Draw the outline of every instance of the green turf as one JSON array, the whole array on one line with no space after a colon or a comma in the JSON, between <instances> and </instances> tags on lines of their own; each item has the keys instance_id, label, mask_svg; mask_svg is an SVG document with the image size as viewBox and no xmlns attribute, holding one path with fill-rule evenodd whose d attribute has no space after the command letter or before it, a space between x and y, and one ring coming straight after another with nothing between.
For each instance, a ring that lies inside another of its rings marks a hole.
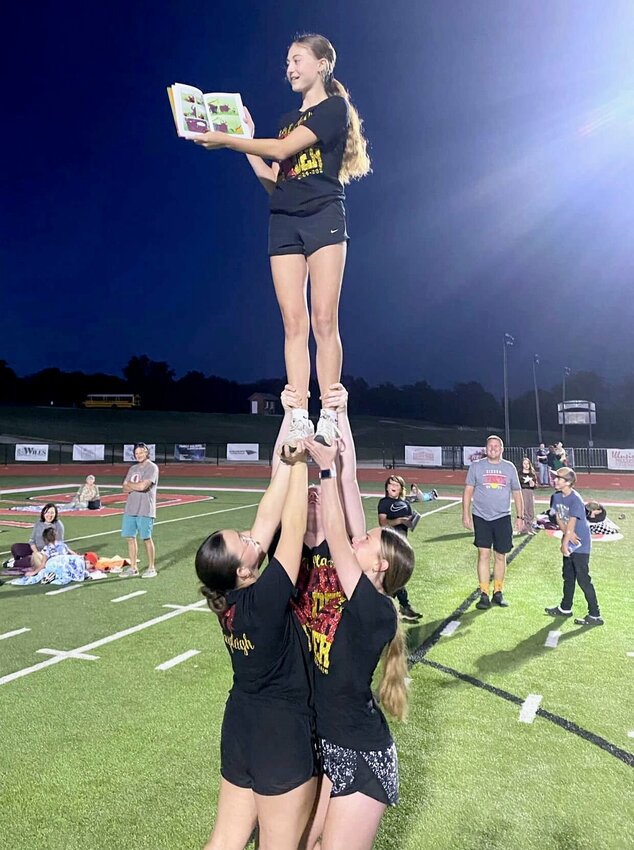
<instances>
[{"instance_id":1,"label":"green turf","mask_svg":"<svg viewBox=\"0 0 634 850\"><path fill-rule=\"evenodd\" d=\"M223 706L230 683L230 663L212 614L198 611L178 614L151 627L92 650L98 661L68 659L0 687L3 741L0 762L0 846L18 850L183 850L202 846L212 824L218 784L218 742ZM522 850L621 850L634 845L634 775L632 768L597 746L539 717L530 726L518 722L520 707L420 662L411 667L411 710L407 724L392 724L401 760L401 805L386 814L375 846L380 850L435 848ZM632 707L632 619L634 546L628 533L634 522L634 509L625 509L624 542L594 545L592 572L607 626L586 632L567 621L558 626L542 612L544 605L557 602L561 589L558 542L540 532L510 564L506 591L511 608L480 613L470 608L454 636L441 639L425 657L523 698L530 693L543 694L542 706L631 753ZM219 493L217 500L160 509L155 534L160 574L156 581L112 578L52 597L44 595L50 588L0 587L1 633L27 626L32 631L0 642L0 677L46 660L38 648L74 649L170 612L164 604L189 604L199 600L192 565L194 551L205 533L225 524L248 528L255 514L253 494ZM450 506L426 517L411 538L417 551L417 567L409 588L413 606L424 612L423 624L407 629L408 645L414 651L475 588L475 555L470 536L460 525L460 507ZM118 531L120 518L64 517L68 537L99 535L80 542L105 554L125 553ZM193 648L201 654L169 670L155 671L159 663ZM543 648L546 632L558 627L564 634L556 650ZM110 599L141 589L145 595L114 605ZM366 500L367 519L374 524L376 502ZM576 614L585 613L582 597L575 599ZM421 505L428 514L447 503Z\"/></svg>"}]
</instances>

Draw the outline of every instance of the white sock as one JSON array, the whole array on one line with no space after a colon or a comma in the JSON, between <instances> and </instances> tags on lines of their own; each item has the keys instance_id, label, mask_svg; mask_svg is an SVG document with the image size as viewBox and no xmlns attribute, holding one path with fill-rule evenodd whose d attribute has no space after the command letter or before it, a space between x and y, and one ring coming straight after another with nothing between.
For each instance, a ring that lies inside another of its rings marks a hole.
<instances>
[{"instance_id":1,"label":"white sock","mask_svg":"<svg viewBox=\"0 0 634 850\"><path fill-rule=\"evenodd\" d=\"M292 422L300 419L308 419L309 417L307 409L296 408L292 410Z\"/></svg>"},{"instance_id":2,"label":"white sock","mask_svg":"<svg viewBox=\"0 0 634 850\"><path fill-rule=\"evenodd\" d=\"M332 409L322 408L320 412L320 418L322 417L329 418L336 426L338 421L338 420L336 411Z\"/></svg>"}]
</instances>

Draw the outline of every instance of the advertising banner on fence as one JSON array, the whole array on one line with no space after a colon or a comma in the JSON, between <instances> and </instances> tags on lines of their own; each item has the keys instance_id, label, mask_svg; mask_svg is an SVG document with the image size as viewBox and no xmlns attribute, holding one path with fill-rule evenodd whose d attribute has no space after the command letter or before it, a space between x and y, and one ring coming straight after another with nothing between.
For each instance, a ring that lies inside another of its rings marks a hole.
<instances>
[{"instance_id":1,"label":"advertising banner on fence","mask_svg":"<svg viewBox=\"0 0 634 850\"><path fill-rule=\"evenodd\" d=\"M608 469L617 470L634 470L634 449L607 449L607 463Z\"/></svg>"},{"instance_id":2,"label":"advertising banner on fence","mask_svg":"<svg viewBox=\"0 0 634 850\"><path fill-rule=\"evenodd\" d=\"M104 459L105 446L102 444L74 444L72 458L73 461L103 461Z\"/></svg>"},{"instance_id":3,"label":"advertising banner on fence","mask_svg":"<svg viewBox=\"0 0 634 850\"><path fill-rule=\"evenodd\" d=\"M134 454L134 444L124 444L123 451L123 461L132 463L136 461ZM155 451L156 447L155 444L147 444L150 454L150 460L155 461Z\"/></svg>"},{"instance_id":4,"label":"advertising banner on fence","mask_svg":"<svg viewBox=\"0 0 634 850\"><path fill-rule=\"evenodd\" d=\"M405 445L405 464L410 465L436 467L442 466L442 447L438 446L411 446Z\"/></svg>"},{"instance_id":5,"label":"advertising banner on fence","mask_svg":"<svg viewBox=\"0 0 634 850\"><path fill-rule=\"evenodd\" d=\"M49 446L41 444L15 444L15 461L47 462L48 460Z\"/></svg>"},{"instance_id":6,"label":"advertising banner on fence","mask_svg":"<svg viewBox=\"0 0 634 850\"><path fill-rule=\"evenodd\" d=\"M194 462L195 461L204 461L206 457L206 444L176 444L174 450L174 459L178 461Z\"/></svg>"},{"instance_id":7,"label":"advertising banner on fence","mask_svg":"<svg viewBox=\"0 0 634 850\"><path fill-rule=\"evenodd\" d=\"M486 456L486 447L463 446L463 464L466 466L470 466L474 462Z\"/></svg>"},{"instance_id":8,"label":"advertising banner on fence","mask_svg":"<svg viewBox=\"0 0 634 850\"><path fill-rule=\"evenodd\" d=\"M226 457L228 461L259 461L259 444L234 443L232 444L227 444Z\"/></svg>"}]
</instances>

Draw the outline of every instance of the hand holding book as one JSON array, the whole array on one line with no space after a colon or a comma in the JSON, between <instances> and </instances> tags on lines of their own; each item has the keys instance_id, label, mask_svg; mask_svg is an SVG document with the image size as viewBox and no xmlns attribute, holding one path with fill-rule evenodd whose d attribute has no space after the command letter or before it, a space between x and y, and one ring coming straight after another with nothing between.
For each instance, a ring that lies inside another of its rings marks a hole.
<instances>
[{"instance_id":1,"label":"hand holding book","mask_svg":"<svg viewBox=\"0 0 634 850\"><path fill-rule=\"evenodd\" d=\"M173 116L178 135L183 138L196 140L206 135L213 136L237 136L245 138L252 138L253 123L250 117L243 106L240 93L204 93L200 90L191 86L175 83L167 89ZM222 147L220 137L214 147Z\"/></svg>"}]
</instances>

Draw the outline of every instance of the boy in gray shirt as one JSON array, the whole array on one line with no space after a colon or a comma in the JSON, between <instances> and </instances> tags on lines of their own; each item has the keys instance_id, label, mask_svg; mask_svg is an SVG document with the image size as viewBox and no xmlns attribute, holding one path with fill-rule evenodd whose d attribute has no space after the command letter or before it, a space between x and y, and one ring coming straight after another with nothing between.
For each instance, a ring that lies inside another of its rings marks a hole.
<instances>
[{"instance_id":1,"label":"boy in gray shirt","mask_svg":"<svg viewBox=\"0 0 634 850\"><path fill-rule=\"evenodd\" d=\"M129 470L123 483L123 490L127 497L122 526L122 537L127 538L129 558L131 566L124 571L125 575L138 576L137 559L138 554L137 533L144 542L148 559L148 568L143 574L142 578L154 578L157 574L155 563L155 547L152 538L153 523L156 516L156 489L159 477L158 466L149 459L149 449L145 443L137 443L134 448L134 455L137 462Z\"/></svg>"},{"instance_id":2,"label":"boy in gray shirt","mask_svg":"<svg viewBox=\"0 0 634 850\"><path fill-rule=\"evenodd\" d=\"M487 438L486 456L470 465L463 495L463 526L474 531L474 544L478 550L477 570L481 596L475 607L482 609L490 608L492 603L505 607L509 606L502 593L506 569L506 555L512 548L511 499L514 503L517 518L515 530L519 533L523 517L523 499L517 470L514 464L502 459L503 442L500 437L493 435ZM491 599L489 595L490 585L490 554L492 548L494 553L494 592Z\"/></svg>"}]
</instances>

